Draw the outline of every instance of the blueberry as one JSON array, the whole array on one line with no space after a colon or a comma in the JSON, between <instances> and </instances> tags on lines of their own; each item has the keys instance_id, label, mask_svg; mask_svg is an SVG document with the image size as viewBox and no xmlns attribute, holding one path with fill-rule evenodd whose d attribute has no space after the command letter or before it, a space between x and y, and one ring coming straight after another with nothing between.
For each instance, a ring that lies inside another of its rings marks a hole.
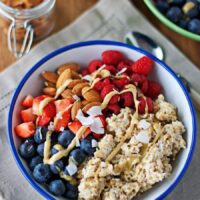
<instances>
[{"instance_id":1,"label":"blueberry","mask_svg":"<svg viewBox=\"0 0 200 200\"><path fill-rule=\"evenodd\" d=\"M76 149L74 149L70 152L69 156L73 158L76 162L80 164L81 163L85 160L86 156L87 155L83 152L84 151L79 148Z\"/></svg>"},{"instance_id":2,"label":"blueberry","mask_svg":"<svg viewBox=\"0 0 200 200\"><path fill-rule=\"evenodd\" d=\"M43 163L43 161L42 157L38 156L36 156L32 158L29 164L30 169L32 170L36 167L35 166L41 163Z\"/></svg>"},{"instance_id":3,"label":"blueberry","mask_svg":"<svg viewBox=\"0 0 200 200\"><path fill-rule=\"evenodd\" d=\"M36 164L36 168L35 166L33 173L33 176L36 181L40 183L43 183L47 181L51 178L51 172L49 167L50 166L42 163L37 165Z\"/></svg>"},{"instance_id":4,"label":"blueberry","mask_svg":"<svg viewBox=\"0 0 200 200\"><path fill-rule=\"evenodd\" d=\"M184 5L182 9L186 16L190 18L194 18L198 16L199 12L198 4L190 1L191 2L188 2Z\"/></svg>"},{"instance_id":5,"label":"blueberry","mask_svg":"<svg viewBox=\"0 0 200 200\"><path fill-rule=\"evenodd\" d=\"M172 0L169 2L173 5L178 6L182 6L186 1L187 0Z\"/></svg>"},{"instance_id":6,"label":"blueberry","mask_svg":"<svg viewBox=\"0 0 200 200\"><path fill-rule=\"evenodd\" d=\"M25 143L28 143L35 144L35 142L33 138L27 138L25 141Z\"/></svg>"},{"instance_id":7,"label":"blueberry","mask_svg":"<svg viewBox=\"0 0 200 200\"><path fill-rule=\"evenodd\" d=\"M74 135L71 131L67 130L64 130L63 132L59 134L58 139L58 143L62 145L63 147L67 148L68 146L71 142L75 136Z\"/></svg>"},{"instance_id":8,"label":"blueberry","mask_svg":"<svg viewBox=\"0 0 200 200\"><path fill-rule=\"evenodd\" d=\"M87 154L90 156L93 155L96 149L97 148L93 148L92 145L92 137L86 137L88 138L84 138L81 142L81 146L80 144L81 151L82 150Z\"/></svg>"},{"instance_id":9,"label":"blueberry","mask_svg":"<svg viewBox=\"0 0 200 200\"><path fill-rule=\"evenodd\" d=\"M37 148L37 152L42 158L44 155L44 142L43 144L39 144Z\"/></svg>"},{"instance_id":10,"label":"blueberry","mask_svg":"<svg viewBox=\"0 0 200 200\"><path fill-rule=\"evenodd\" d=\"M181 11L179 7L171 7L167 12L166 14L167 18L171 20L172 22L176 23L180 20L182 15Z\"/></svg>"},{"instance_id":11,"label":"blueberry","mask_svg":"<svg viewBox=\"0 0 200 200\"><path fill-rule=\"evenodd\" d=\"M53 164L50 166L51 171L55 174L59 174L60 171L63 170L64 166L64 164L63 160L59 160L57 161Z\"/></svg>"},{"instance_id":12,"label":"blueberry","mask_svg":"<svg viewBox=\"0 0 200 200\"><path fill-rule=\"evenodd\" d=\"M49 191L55 195L58 196L60 196L64 194L66 189L65 185L62 180L61 180L57 179L59 180L55 180L51 182L50 181L49 187Z\"/></svg>"},{"instance_id":13,"label":"blueberry","mask_svg":"<svg viewBox=\"0 0 200 200\"><path fill-rule=\"evenodd\" d=\"M78 188L76 186L69 184L71 183L66 183L66 192L64 194L65 197L71 199L77 199L78 197Z\"/></svg>"},{"instance_id":14,"label":"blueberry","mask_svg":"<svg viewBox=\"0 0 200 200\"><path fill-rule=\"evenodd\" d=\"M20 145L19 150L20 155L24 158L30 158L34 156L36 151L35 146L33 143L27 142L26 141Z\"/></svg>"},{"instance_id":15,"label":"blueberry","mask_svg":"<svg viewBox=\"0 0 200 200\"><path fill-rule=\"evenodd\" d=\"M167 1L163 0L159 0L156 2L156 6L159 11L163 13L167 13L166 12L169 8L169 3Z\"/></svg>"},{"instance_id":16,"label":"blueberry","mask_svg":"<svg viewBox=\"0 0 200 200\"><path fill-rule=\"evenodd\" d=\"M188 24L189 20L187 18L185 19L180 19L178 23L179 26L185 29L187 29Z\"/></svg>"},{"instance_id":17,"label":"blueberry","mask_svg":"<svg viewBox=\"0 0 200 200\"><path fill-rule=\"evenodd\" d=\"M189 31L194 32L192 33L200 34L200 20L198 19L193 19L188 23L188 27L187 27Z\"/></svg>"},{"instance_id":18,"label":"blueberry","mask_svg":"<svg viewBox=\"0 0 200 200\"><path fill-rule=\"evenodd\" d=\"M39 144L43 143L46 139L46 134L48 131L49 130L45 127L40 127L42 126L38 127L37 128L35 132L34 137L35 142Z\"/></svg>"}]
</instances>

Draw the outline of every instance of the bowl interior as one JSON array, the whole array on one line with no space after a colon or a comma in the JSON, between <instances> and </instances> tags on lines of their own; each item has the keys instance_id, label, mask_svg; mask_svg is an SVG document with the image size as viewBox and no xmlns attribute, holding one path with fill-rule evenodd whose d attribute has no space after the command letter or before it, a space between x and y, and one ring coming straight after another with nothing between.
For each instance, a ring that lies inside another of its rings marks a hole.
<instances>
[{"instance_id":1,"label":"bowl interior","mask_svg":"<svg viewBox=\"0 0 200 200\"><path fill-rule=\"evenodd\" d=\"M98 59L103 51L110 49L122 51L127 58L135 60L143 56L145 52L136 48L121 44L122 43L101 41L102 42L87 42L69 46L70 47L65 47L51 54L34 66L26 75L20 84L13 98L9 118L9 137L13 153L18 164L24 174L30 183L43 195L47 198L53 197L48 191L34 181L30 172L25 162L20 157L18 154L18 148L21 142L21 140L14 134L14 127L20 123L20 117L21 103L23 99L27 94L31 94L35 96L41 94L41 90L43 86L43 80L40 75L44 70L55 70L58 66L67 62L74 62L79 63L82 67L86 67L88 63L91 59ZM189 162L194 144L194 137L195 127L194 123L195 121L192 108L185 91L175 77L175 75L163 64L155 58L151 57L156 60L155 69L152 76L153 79L159 81L163 86L164 90L164 94L167 98L167 100L175 104L178 108L180 118L183 122L187 130L186 134L184 136L187 142L187 148L180 153L174 164L174 168L171 176L161 183L155 186L141 197L143 199L156 199L165 193L164 195L169 192L179 179ZM147 52L148 56L152 56Z\"/></svg>"},{"instance_id":2,"label":"bowl interior","mask_svg":"<svg viewBox=\"0 0 200 200\"><path fill-rule=\"evenodd\" d=\"M200 41L200 35L193 33L182 28L177 25L169 20L166 16L161 13L156 7L153 1L154 0L144 0L144 1L147 6L156 17L163 23L171 29L180 34L188 38L198 41Z\"/></svg>"}]
</instances>

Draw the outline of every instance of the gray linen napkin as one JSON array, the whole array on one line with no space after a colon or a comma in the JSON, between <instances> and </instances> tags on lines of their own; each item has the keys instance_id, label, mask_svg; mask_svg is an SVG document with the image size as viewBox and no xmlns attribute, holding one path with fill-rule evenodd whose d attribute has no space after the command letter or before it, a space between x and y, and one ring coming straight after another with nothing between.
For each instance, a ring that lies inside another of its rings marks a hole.
<instances>
[{"instance_id":1,"label":"gray linen napkin","mask_svg":"<svg viewBox=\"0 0 200 200\"><path fill-rule=\"evenodd\" d=\"M132 6L128 0L102 0L91 9L84 14L76 21L71 25L42 42L32 49L30 53L14 64L5 71L0 74L0 147L0 199L11 200L38 200L42 198L29 184L21 174L11 154L7 139L7 131L6 127L7 123L7 115L11 97L19 81L29 68L41 58L50 52L58 48L73 42L97 39L108 39L122 41L124 36L128 31L135 30L147 33L151 37L156 39L164 48L167 56L166 61L168 65L178 72L181 72L192 84L196 89L200 89L200 81L199 83L200 72L181 52L160 33L141 15L136 8ZM200 167L200 159L198 158L200 151L200 145L197 145L193 160L186 174L179 185L176 188L166 199L181 200L196 200L200 199ZM197 113L198 123L200 122L200 117ZM200 142L198 135L197 140L197 144Z\"/></svg>"}]
</instances>

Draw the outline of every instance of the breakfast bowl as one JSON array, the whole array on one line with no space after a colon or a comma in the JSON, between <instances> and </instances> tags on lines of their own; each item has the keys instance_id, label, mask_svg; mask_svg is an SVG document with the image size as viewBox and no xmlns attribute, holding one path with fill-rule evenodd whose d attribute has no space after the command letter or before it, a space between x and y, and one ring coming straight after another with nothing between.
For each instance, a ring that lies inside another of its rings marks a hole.
<instances>
[{"instance_id":1,"label":"breakfast bowl","mask_svg":"<svg viewBox=\"0 0 200 200\"><path fill-rule=\"evenodd\" d=\"M170 20L162 13L160 12L156 6L154 1L152 0L144 0L144 2L151 12L164 24L172 30L180 34L181 35L182 35L193 40L200 41L200 35L189 31L174 23Z\"/></svg>"},{"instance_id":2,"label":"breakfast bowl","mask_svg":"<svg viewBox=\"0 0 200 200\"><path fill-rule=\"evenodd\" d=\"M47 188L35 181L31 172L27 164L20 155L18 150L22 140L15 133L15 127L21 122L20 117L20 112L22 108L21 103L26 95L30 94L34 96L37 96L41 94L43 85L43 80L40 75L43 71L55 71L58 66L67 63L79 63L83 69L91 59L100 59L101 53L107 50L114 50L119 51L125 55L129 59L136 60L144 56L151 58L155 64L153 73L151 75L151 79L155 80L162 84L164 97L170 102L176 105L179 115L180 120L182 121L185 127L186 131L183 136L186 142L186 146L185 149L181 150L177 157L173 163L173 169L170 176L161 182L154 185L151 189L139 196L139 199L162 199L174 189L174 188L180 181L187 169L191 160L195 145L196 131L196 122L194 109L189 96L186 90L174 72L166 64L159 60L157 58L141 49L118 42L112 41L105 41L87 41L69 45L56 50L43 58L30 69L22 79L17 88L11 102L8 119L8 136L11 150L17 164L23 174L30 184L46 199L65 199L62 197L58 198L50 193Z\"/></svg>"}]
</instances>

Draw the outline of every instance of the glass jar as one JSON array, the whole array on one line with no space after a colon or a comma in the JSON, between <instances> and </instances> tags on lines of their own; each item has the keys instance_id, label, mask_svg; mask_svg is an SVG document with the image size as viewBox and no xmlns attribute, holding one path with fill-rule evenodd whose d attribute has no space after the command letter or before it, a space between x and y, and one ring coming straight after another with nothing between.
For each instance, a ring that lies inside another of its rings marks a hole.
<instances>
[{"instance_id":1,"label":"glass jar","mask_svg":"<svg viewBox=\"0 0 200 200\"><path fill-rule=\"evenodd\" d=\"M51 32L54 27L55 23L54 10L56 0L45 0L36 6L32 8L26 9L17 9L9 6L5 4L0 0L0 27L3 28L3 32L7 35L8 43L8 47L10 51L14 53L17 58L21 57L25 54L28 53L32 45L33 41L37 41L47 36Z\"/></svg>"}]
</instances>

